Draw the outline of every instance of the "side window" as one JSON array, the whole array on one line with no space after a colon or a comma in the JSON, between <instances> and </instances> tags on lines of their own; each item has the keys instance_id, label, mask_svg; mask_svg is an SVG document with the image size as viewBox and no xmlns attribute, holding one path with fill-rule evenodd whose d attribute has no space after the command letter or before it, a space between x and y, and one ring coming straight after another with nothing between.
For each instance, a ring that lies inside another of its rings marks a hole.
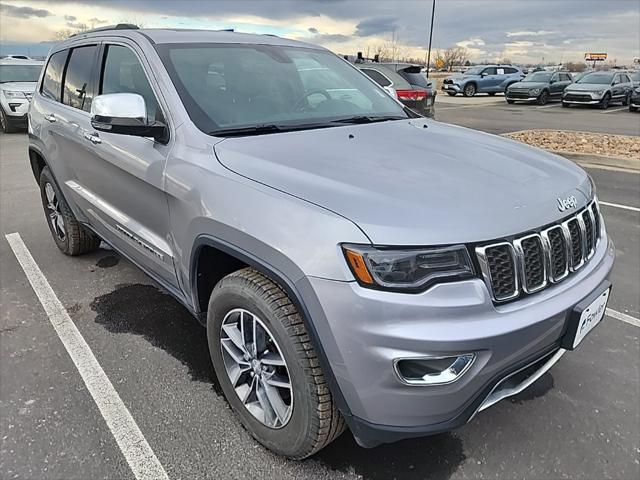
<instances>
[{"instance_id":1,"label":"side window","mask_svg":"<svg viewBox=\"0 0 640 480\"><path fill-rule=\"evenodd\" d=\"M98 47L94 45L72 49L65 73L62 100L63 103L72 107L87 111L90 111L91 102L94 90L92 75L96 52Z\"/></svg>"},{"instance_id":2,"label":"side window","mask_svg":"<svg viewBox=\"0 0 640 480\"><path fill-rule=\"evenodd\" d=\"M615 85L619 83L621 83L621 78L619 74L616 74L614 77L613 84Z\"/></svg>"},{"instance_id":3,"label":"side window","mask_svg":"<svg viewBox=\"0 0 640 480\"><path fill-rule=\"evenodd\" d=\"M496 68L494 67L487 67L489 68L485 68L482 73L488 75L495 75L496 73Z\"/></svg>"},{"instance_id":4,"label":"side window","mask_svg":"<svg viewBox=\"0 0 640 480\"><path fill-rule=\"evenodd\" d=\"M622 81L626 83L632 82L631 81L631 80L628 75L624 74L626 75L622 75Z\"/></svg>"},{"instance_id":5,"label":"side window","mask_svg":"<svg viewBox=\"0 0 640 480\"><path fill-rule=\"evenodd\" d=\"M388 80L384 75L379 72L375 70L369 69L361 69L363 73L364 73L382 87L391 85L391 81Z\"/></svg>"},{"instance_id":6,"label":"side window","mask_svg":"<svg viewBox=\"0 0 640 480\"><path fill-rule=\"evenodd\" d=\"M496 70L496 74L499 75L504 75L505 73L505 69L503 68L497 68Z\"/></svg>"},{"instance_id":7,"label":"side window","mask_svg":"<svg viewBox=\"0 0 640 480\"><path fill-rule=\"evenodd\" d=\"M62 76L68 53L68 50L64 50L54 54L51 56L47 65L43 79L41 90L42 95L56 101L61 101L61 96Z\"/></svg>"},{"instance_id":8,"label":"side window","mask_svg":"<svg viewBox=\"0 0 640 480\"><path fill-rule=\"evenodd\" d=\"M509 74L513 74L518 72L517 71L515 68L509 67L505 67L507 68L504 68L505 73Z\"/></svg>"},{"instance_id":9,"label":"side window","mask_svg":"<svg viewBox=\"0 0 640 480\"><path fill-rule=\"evenodd\" d=\"M551 76L550 81L555 82L562 80L562 79L559 73L555 73Z\"/></svg>"},{"instance_id":10,"label":"side window","mask_svg":"<svg viewBox=\"0 0 640 480\"><path fill-rule=\"evenodd\" d=\"M141 95L145 101L147 112L147 121L151 123L156 120L156 114L159 113L157 100L149 83L142 65L132 50L127 47L116 45L108 45L105 50L99 90L100 94L117 93L135 93Z\"/></svg>"}]
</instances>

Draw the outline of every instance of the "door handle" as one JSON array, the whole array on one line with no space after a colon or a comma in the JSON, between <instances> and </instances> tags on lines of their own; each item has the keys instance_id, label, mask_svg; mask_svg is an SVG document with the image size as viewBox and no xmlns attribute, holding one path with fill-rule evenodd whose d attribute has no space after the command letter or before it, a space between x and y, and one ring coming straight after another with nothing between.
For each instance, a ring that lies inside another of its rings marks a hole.
<instances>
[{"instance_id":1,"label":"door handle","mask_svg":"<svg viewBox=\"0 0 640 480\"><path fill-rule=\"evenodd\" d=\"M87 140L91 141L94 145L96 144L100 144L101 140L98 134L87 131L86 131L84 132L83 133L83 137Z\"/></svg>"},{"instance_id":2,"label":"door handle","mask_svg":"<svg viewBox=\"0 0 640 480\"><path fill-rule=\"evenodd\" d=\"M57 120L55 116L55 114L51 113L44 115L45 120L49 121L51 123L55 123Z\"/></svg>"}]
</instances>

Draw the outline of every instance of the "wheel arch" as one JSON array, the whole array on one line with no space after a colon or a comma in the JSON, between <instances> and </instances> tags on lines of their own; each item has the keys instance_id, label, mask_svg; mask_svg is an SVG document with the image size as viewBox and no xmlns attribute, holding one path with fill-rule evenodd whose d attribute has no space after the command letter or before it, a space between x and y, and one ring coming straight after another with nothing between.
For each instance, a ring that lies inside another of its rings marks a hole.
<instances>
[{"instance_id":1,"label":"wheel arch","mask_svg":"<svg viewBox=\"0 0 640 480\"><path fill-rule=\"evenodd\" d=\"M44 168L49 166L44 156L40 150L33 146L29 146L28 150L28 154L32 171L36 182L39 182L41 172Z\"/></svg>"},{"instance_id":2,"label":"wheel arch","mask_svg":"<svg viewBox=\"0 0 640 480\"><path fill-rule=\"evenodd\" d=\"M293 280L279 269L254 255L226 241L208 234L202 234L196 237L191 253L190 266L190 285L193 305L198 320L206 326L206 308L202 310L202 305L208 305L210 291L206 294L209 287L213 289L215 283L202 275L208 258L202 255L215 255L217 259L224 259L222 263L232 269L223 274L224 268L214 274L218 281L228 274L241 268L252 267L279 285L289 297L301 316L311 342L318 356L319 362L336 405L349 425L351 414L345 398L341 390L322 344L317 330L303 296Z\"/></svg>"}]
</instances>

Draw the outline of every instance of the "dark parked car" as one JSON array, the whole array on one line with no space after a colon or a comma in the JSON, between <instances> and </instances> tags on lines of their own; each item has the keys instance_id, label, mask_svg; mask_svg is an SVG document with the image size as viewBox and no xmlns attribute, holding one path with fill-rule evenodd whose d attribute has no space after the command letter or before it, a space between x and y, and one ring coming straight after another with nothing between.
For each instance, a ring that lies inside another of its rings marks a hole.
<instances>
[{"instance_id":1,"label":"dark parked car","mask_svg":"<svg viewBox=\"0 0 640 480\"><path fill-rule=\"evenodd\" d=\"M636 71L628 74L631 79L632 83L633 83L633 87L639 87L640 85L640 71Z\"/></svg>"},{"instance_id":2,"label":"dark parked car","mask_svg":"<svg viewBox=\"0 0 640 480\"><path fill-rule=\"evenodd\" d=\"M633 112L637 111L640 107L640 86L636 86L632 92L629 102L629 111Z\"/></svg>"},{"instance_id":3,"label":"dark parked car","mask_svg":"<svg viewBox=\"0 0 640 480\"><path fill-rule=\"evenodd\" d=\"M513 84L508 87L505 95L507 103L512 104L517 101L530 102L536 102L542 106L552 99L560 99L566 87L572 83L572 78L569 73L561 72L548 72L542 71L532 73L519 82Z\"/></svg>"},{"instance_id":4,"label":"dark parked car","mask_svg":"<svg viewBox=\"0 0 640 480\"><path fill-rule=\"evenodd\" d=\"M420 72L422 67L408 64L370 62L357 64L357 67L405 105L421 115L433 118L435 111L435 90L424 74Z\"/></svg>"},{"instance_id":5,"label":"dark parked car","mask_svg":"<svg viewBox=\"0 0 640 480\"><path fill-rule=\"evenodd\" d=\"M571 105L597 105L604 110L613 102L620 102L624 105L628 105L632 90L632 81L628 74L624 72L593 72L585 76L565 89L562 99L562 106L567 107Z\"/></svg>"}]
</instances>

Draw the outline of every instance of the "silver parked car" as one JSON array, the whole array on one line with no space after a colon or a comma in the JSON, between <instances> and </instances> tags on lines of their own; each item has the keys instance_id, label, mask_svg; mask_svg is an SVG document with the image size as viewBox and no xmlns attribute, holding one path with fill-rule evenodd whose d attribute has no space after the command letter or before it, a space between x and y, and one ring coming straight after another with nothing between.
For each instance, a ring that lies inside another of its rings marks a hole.
<instances>
[{"instance_id":1,"label":"silver parked car","mask_svg":"<svg viewBox=\"0 0 640 480\"><path fill-rule=\"evenodd\" d=\"M562 107L568 107L571 105L596 105L603 109L607 109L612 102L619 102L627 106L632 92L632 81L628 74L624 72L606 71L608 72L595 72L587 74L566 88L562 97Z\"/></svg>"},{"instance_id":2,"label":"silver parked car","mask_svg":"<svg viewBox=\"0 0 640 480\"><path fill-rule=\"evenodd\" d=\"M206 326L211 358L223 392L244 426L259 442L281 455L300 460L321 449L348 427L359 444L366 447L452 429L467 423L476 413L526 388L581 342L603 317L611 286L608 281L614 257L590 177L569 160L502 138L417 117L361 72L324 48L273 36L190 30L143 30L123 25L79 34L53 47L29 111L29 156L52 237L59 249L72 257L98 248L101 238L151 276ZM585 383L591 377L585 364Z\"/></svg>"},{"instance_id":3,"label":"silver parked car","mask_svg":"<svg viewBox=\"0 0 640 480\"><path fill-rule=\"evenodd\" d=\"M0 60L0 126L4 133L10 133L22 128L26 128L27 122L27 114L30 102L43 66L44 62L35 60L27 59L6 58Z\"/></svg>"}]
</instances>

